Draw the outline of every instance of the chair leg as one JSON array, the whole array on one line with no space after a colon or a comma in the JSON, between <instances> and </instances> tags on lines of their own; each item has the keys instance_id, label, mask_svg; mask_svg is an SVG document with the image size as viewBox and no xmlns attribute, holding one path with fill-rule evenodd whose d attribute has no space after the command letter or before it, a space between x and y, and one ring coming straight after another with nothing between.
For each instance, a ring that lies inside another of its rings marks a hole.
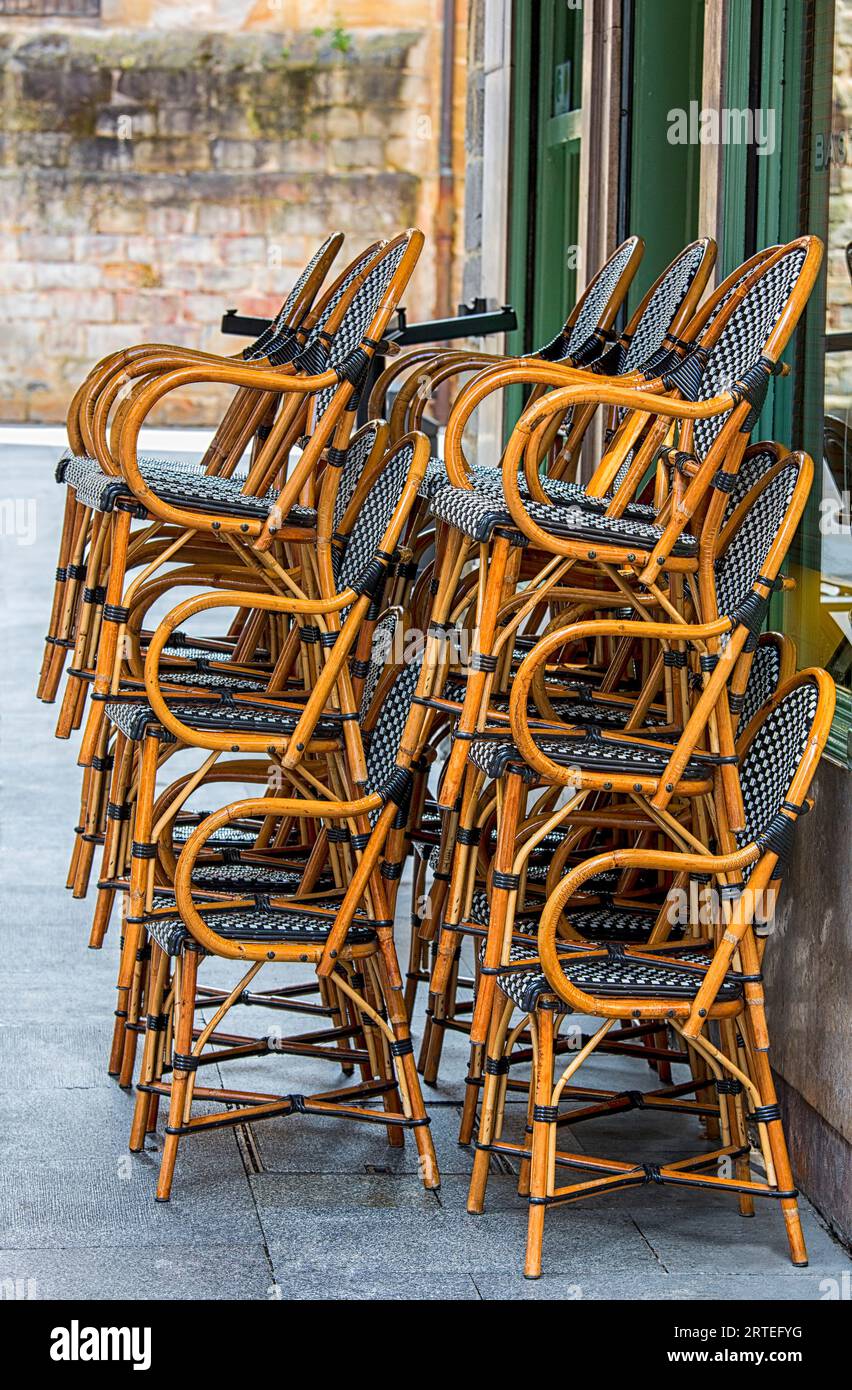
<instances>
[{"instance_id":1,"label":"chair leg","mask_svg":"<svg viewBox=\"0 0 852 1390\"><path fill-rule=\"evenodd\" d=\"M131 992L138 964L137 955L143 941L144 931L142 920L146 907L149 859L147 851L151 828L159 747L157 733L149 733L144 740L138 781L134 830L134 846L139 852L134 853L131 862L130 891L127 898L128 910L124 925L124 936L117 987L116 1021L109 1070L111 1075L126 1074L125 1039ZM135 1034L131 1034L131 1047L135 1046Z\"/></svg>"},{"instance_id":2,"label":"chair leg","mask_svg":"<svg viewBox=\"0 0 852 1390\"><path fill-rule=\"evenodd\" d=\"M542 1117L542 1111L549 1111L553 1087L554 1037L554 1013L542 1008L530 1016L530 1029L536 1035L536 1057L533 1078L535 1092L530 1177L528 1229L524 1276L530 1279L540 1278L541 1272L543 1232L547 1200L552 1184L551 1131L553 1123Z\"/></svg>"},{"instance_id":3,"label":"chair leg","mask_svg":"<svg viewBox=\"0 0 852 1390\"><path fill-rule=\"evenodd\" d=\"M477 1150L475 1155L469 1190L467 1210L472 1214L480 1214L483 1210L490 1165L490 1154L487 1147L493 1141L499 1118L498 1108L501 1095L500 1072L506 1035L514 1006L501 994L495 1003L490 1026L487 1056L490 1068L486 1063L481 1107Z\"/></svg>"},{"instance_id":4,"label":"chair leg","mask_svg":"<svg viewBox=\"0 0 852 1390\"><path fill-rule=\"evenodd\" d=\"M156 943L152 943L148 972L148 983L146 989L148 1014L139 1079L139 1086L150 1084L154 1079L160 1035L166 1021L163 1009L163 1002L168 976L169 959ZM151 1103L154 1098L150 1093L137 1089L135 1108L129 1143L130 1150L137 1152L143 1150L145 1135L148 1130Z\"/></svg>"},{"instance_id":5,"label":"chair leg","mask_svg":"<svg viewBox=\"0 0 852 1390\"><path fill-rule=\"evenodd\" d=\"M199 955L193 944L187 944L182 950L179 969L180 979L177 997L177 1017L175 1032L169 1113L160 1167L156 1197L157 1202L167 1202L170 1198L181 1128L185 1120L185 1106L191 1063L196 990Z\"/></svg>"},{"instance_id":6,"label":"chair leg","mask_svg":"<svg viewBox=\"0 0 852 1390\"><path fill-rule=\"evenodd\" d=\"M108 694L111 688L119 641L124 625L121 619L121 609L131 524L130 512L116 512L113 517L110 542L110 567L98 647L98 658L92 695L100 697ZM84 766L90 762L95 750L104 715L104 703L101 697L90 701L88 718L82 742L79 760Z\"/></svg>"},{"instance_id":7,"label":"chair leg","mask_svg":"<svg viewBox=\"0 0 852 1390\"><path fill-rule=\"evenodd\" d=\"M414 1133L422 1182L427 1190L437 1190L440 1186L440 1173L414 1058L408 1018L405 1012L402 993L402 981L391 933L381 928L378 933L381 955L376 961L389 1023L394 1035L394 1043L391 1051L401 1093L407 1097L410 1117L415 1121Z\"/></svg>"}]
</instances>

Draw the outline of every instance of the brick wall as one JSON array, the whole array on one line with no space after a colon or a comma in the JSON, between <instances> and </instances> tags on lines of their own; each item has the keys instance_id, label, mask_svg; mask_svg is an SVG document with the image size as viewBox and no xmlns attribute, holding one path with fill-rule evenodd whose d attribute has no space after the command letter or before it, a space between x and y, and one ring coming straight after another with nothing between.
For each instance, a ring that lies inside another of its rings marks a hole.
<instances>
[{"instance_id":1,"label":"brick wall","mask_svg":"<svg viewBox=\"0 0 852 1390\"><path fill-rule=\"evenodd\" d=\"M234 353L240 345L217 331L222 311L232 305L261 316L275 311L293 278L330 227L347 232L343 255L415 222L427 232L427 247L406 300L413 315L429 317L435 311L430 237L436 209L440 33L438 0L400 0L348 6L345 28L329 6L280 0L204 0L167 6L148 0L104 0L100 27L0 21L0 301L10 329L0 350L0 419L50 421L62 419L71 393L93 362L119 346L153 340ZM157 421L210 422L221 411L222 397L210 388L190 388L172 396Z\"/></svg>"}]
</instances>

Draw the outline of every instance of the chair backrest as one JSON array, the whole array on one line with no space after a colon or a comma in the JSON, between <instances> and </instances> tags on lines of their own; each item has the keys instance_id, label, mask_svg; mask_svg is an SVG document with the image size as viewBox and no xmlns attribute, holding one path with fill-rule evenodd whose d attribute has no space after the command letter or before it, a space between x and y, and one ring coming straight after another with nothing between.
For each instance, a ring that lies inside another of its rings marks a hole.
<instances>
[{"instance_id":1,"label":"chair backrest","mask_svg":"<svg viewBox=\"0 0 852 1390\"><path fill-rule=\"evenodd\" d=\"M681 332L682 327L689 319L705 287L716 258L716 244L711 238L702 238L685 247L662 273L647 292L628 324L620 342L622 349L615 374L621 375L638 370L649 376L656 376L662 363L669 360L672 345L666 341Z\"/></svg>"},{"instance_id":2,"label":"chair backrest","mask_svg":"<svg viewBox=\"0 0 852 1390\"><path fill-rule=\"evenodd\" d=\"M722 394L759 367L763 358L775 363L790 338L806 302L821 261L822 249L818 238L804 237L781 248L763 262L731 292L701 336L698 359L685 359L693 373L699 368L700 380L691 398L701 402ZM700 458L704 458L726 425L731 411L696 422L692 431L693 448ZM688 365L683 373L679 368L672 375L681 386L689 380L690 369Z\"/></svg>"},{"instance_id":3,"label":"chair backrest","mask_svg":"<svg viewBox=\"0 0 852 1390\"><path fill-rule=\"evenodd\" d=\"M834 683L823 670L807 670L787 681L756 716L744 733L738 746L740 754L740 781L745 811L745 827L734 836L740 847L764 836L783 809L795 817L802 807L828 735L835 701ZM743 872L746 881L755 868L752 864Z\"/></svg>"},{"instance_id":4,"label":"chair backrest","mask_svg":"<svg viewBox=\"0 0 852 1390\"><path fill-rule=\"evenodd\" d=\"M403 660L398 660L400 653L394 651L394 642L402 637L402 616L398 609L382 617L374 633L369 673L362 693L361 716L366 723L369 742L367 757L367 792L379 790L386 785L394 769L421 669L423 653L423 646L407 654L405 641L401 642ZM395 673L383 691L380 683L392 666ZM375 811L370 817L373 824L379 815ZM374 704L377 698L380 702L377 711Z\"/></svg>"},{"instance_id":5,"label":"chair backrest","mask_svg":"<svg viewBox=\"0 0 852 1390\"><path fill-rule=\"evenodd\" d=\"M387 431L381 428L381 422L373 420L366 424L353 435L345 451L345 455L340 465L338 485L335 492L332 512L334 536L339 535L348 508L369 459L380 435L386 441Z\"/></svg>"},{"instance_id":6,"label":"chair backrest","mask_svg":"<svg viewBox=\"0 0 852 1390\"><path fill-rule=\"evenodd\" d=\"M785 675L785 668L789 666L791 675L795 664L795 653L789 639L778 633L763 633L753 653L747 683L739 708L740 727L745 729L758 711L772 698Z\"/></svg>"},{"instance_id":7,"label":"chair backrest","mask_svg":"<svg viewBox=\"0 0 852 1390\"><path fill-rule=\"evenodd\" d=\"M588 366L610 348L615 338L611 328L642 258L645 242L634 236L624 241L613 253L587 286L557 337L533 354L548 361Z\"/></svg>"},{"instance_id":8,"label":"chair backrest","mask_svg":"<svg viewBox=\"0 0 852 1390\"><path fill-rule=\"evenodd\" d=\"M325 311L309 334L304 348L295 360L295 365L315 374L332 368L343 369L375 325L379 315L383 320L377 332L382 333L414 267L419 249L415 244L415 237L422 241L420 234L409 231L386 243L367 260L358 274L350 277L328 304ZM324 414L338 387L331 386L317 393L313 405L314 428ZM384 305L390 291L391 303Z\"/></svg>"},{"instance_id":9,"label":"chair backrest","mask_svg":"<svg viewBox=\"0 0 852 1390\"><path fill-rule=\"evenodd\" d=\"M405 482L414 457L415 443L410 440L402 442L382 458L373 460L361 478L347 510L355 509L354 520L348 532L341 552L336 551L332 562L338 589L342 590L351 585L359 578L368 562L374 556L400 502ZM342 521L345 531L347 519L344 514Z\"/></svg>"},{"instance_id":10,"label":"chair backrest","mask_svg":"<svg viewBox=\"0 0 852 1390\"><path fill-rule=\"evenodd\" d=\"M343 242L343 234L335 231L326 238L297 279L273 322L242 353L244 360L270 359L276 366L291 361L298 350L298 328L312 304Z\"/></svg>"},{"instance_id":11,"label":"chair backrest","mask_svg":"<svg viewBox=\"0 0 852 1390\"><path fill-rule=\"evenodd\" d=\"M786 451L777 443L770 441L753 444L747 449L736 475L728 499L722 523L723 527L731 518L740 504L748 494L784 455Z\"/></svg>"},{"instance_id":12,"label":"chair backrest","mask_svg":"<svg viewBox=\"0 0 852 1390\"><path fill-rule=\"evenodd\" d=\"M778 554L774 565L767 564L768 558L793 503L796 486L805 468L805 454L794 454L774 465L744 497L737 512L731 515L727 531L723 531L720 538L720 553L715 562L715 581L717 610L721 615L735 613L758 579L772 567L776 572L766 577L773 580L784 557ZM798 509L803 509L807 494L800 491L797 501ZM791 526L788 541L793 539Z\"/></svg>"}]
</instances>

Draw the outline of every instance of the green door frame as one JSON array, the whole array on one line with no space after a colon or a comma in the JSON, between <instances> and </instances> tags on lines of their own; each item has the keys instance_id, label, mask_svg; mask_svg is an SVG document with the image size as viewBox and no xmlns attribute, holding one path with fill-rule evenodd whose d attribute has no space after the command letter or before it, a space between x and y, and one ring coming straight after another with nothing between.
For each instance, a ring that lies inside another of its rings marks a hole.
<instances>
[{"instance_id":1,"label":"green door frame","mask_svg":"<svg viewBox=\"0 0 852 1390\"><path fill-rule=\"evenodd\" d=\"M645 238L646 252L629 292L628 307L631 312L662 270L688 242L699 236L700 145L671 143L669 113L675 108L689 113L690 101L700 101L702 88L704 0L624 0L629 12L624 30L630 49L622 66L622 105L627 117L624 135L628 147L620 176L627 188L622 188L619 237L635 234Z\"/></svg>"},{"instance_id":2,"label":"green door frame","mask_svg":"<svg viewBox=\"0 0 852 1390\"><path fill-rule=\"evenodd\" d=\"M771 154L757 157L743 145L726 147L723 169L724 228L721 237L721 272L726 273L759 247L788 241L806 230L828 239L829 172L815 162L815 136L830 133L832 122L832 50L834 0L739 0L728 7L724 105L740 109L753 105L755 94L762 108L775 110L775 147ZM823 446L826 277L822 271L787 357L796 366L792 377L774 379L754 436L806 449L815 461L816 478L803 520L788 556L788 566L796 570L799 587L791 594L775 595L770 610L769 624L802 635L807 631L814 604L818 605L821 564L820 507ZM837 713L828 747L829 754L846 765L852 726L852 695L839 688ZM753 212L753 225L748 225L748 208Z\"/></svg>"},{"instance_id":3,"label":"green door frame","mask_svg":"<svg viewBox=\"0 0 852 1390\"><path fill-rule=\"evenodd\" d=\"M582 9L565 7L564 0L523 0L513 5L512 147L510 157L509 239L507 278L509 302L517 309L519 328L507 337L507 350L514 354L530 351L558 333L576 293L576 272L566 257L566 245L577 242L582 32ZM567 109L554 112L554 59L564 53L572 59L571 90L565 93ZM505 414L507 426L516 420L524 402L521 387L507 391Z\"/></svg>"}]
</instances>

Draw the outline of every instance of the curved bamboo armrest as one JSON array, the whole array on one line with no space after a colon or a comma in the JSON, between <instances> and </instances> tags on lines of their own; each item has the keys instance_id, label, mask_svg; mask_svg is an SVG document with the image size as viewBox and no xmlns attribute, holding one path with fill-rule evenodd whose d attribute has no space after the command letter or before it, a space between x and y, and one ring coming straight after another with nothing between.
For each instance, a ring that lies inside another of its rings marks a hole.
<instances>
[{"instance_id":1,"label":"curved bamboo armrest","mask_svg":"<svg viewBox=\"0 0 852 1390\"><path fill-rule=\"evenodd\" d=\"M125 386L139 382L140 378L186 367L220 366L232 363L250 366L239 355L228 356L164 344L144 344L110 355L95 367L75 394L68 412L70 438L72 414L77 443L82 444L86 452L96 456L96 439L106 440L106 418L112 405ZM293 372L292 365L279 369L285 372ZM266 359L258 359L261 366Z\"/></svg>"},{"instance_id":2,"label":"curved bamboo armrest","mask_svg":"<svg viewBox=\"0 0 852 1390\"><path fill-rule=\"evenodd\" d=\"M269 945L229 941L218 935L205 921L195 904L193 896L192 874L197 858L212 834L222 827L245 816L279 815L303 819L359 819L383 806L383 796L377 792L352 801L316 800L279 797L252 798L230 803L208 816L194 831L180 854L175 875L176 906L184 922L194 939L214 954L233 959L268 960L280 955ZM355 879L342 900L331 931L344 940L358 905L359 898L352 891L358 876L356 871ZM394 813L397 808L389 802Z\"/></svg>"},{"instance_id":3,"label":"curved bamboo armrest","mask_svg":"<svg viewBox=\"0 0 852 1390\"><path fill-rule=\"evenodd\" d=\"M298 744L306 744L322 714L371 599L371 593L365 589L360 593L349 587L331 599L298 599L289 596L234 589L210 592L185 600L170 611L158 626L150 641L145 661L144 676L148 700L158 721L182 742L194 747L234 751L237 746L246 751L264 751L286 739L287 754L284 761L292 765L300 760L288 751ZM318 617L337 612L348 606L350 611L335 644L322 668L307 705L294 711L299 717L294 734L284 736L256 733L241 733L239 737L211 732L201 734L176 718L163 697L159 670L161 654L173 631L197 613L218 607L251 608L288 615Z\"/></svg>"},{"instance_id":4,"label":"curved bamboo armrest","mask_svg":"<svg viewBox=\"0 0 852 1390\"><path fill-rule=\"evenodd\" d=\"M368 403L368 416L372 417L384 415L387 391L396 378L418 366L428 363L462 355L462 350L425 345L399 354L394 360L387 365L376 380L371 390ZM488 359L488 354L482 354L483 358Z\"/></svg>"},{"instance_id":5,"label":"curved bamboo armrest","mask_svg":"<svg viewBox=\"0 0 852 1390\"><path fill-rule=\"evenodd\" d=\"M333 369L314 376L300 376L287 369L254 368L249 365L230 361L216 365L192 366L167 371L144 384L124 416L116 445L120 472L133 494L152 514L160 519L183 527L209 530L213 519L207 513L172 507L163 501L144 479L137 461L138 436L149 413L163 397L185 385L201 383L217 383L253 388L261 392L284 393L304 396L339 383L338 373ZM261 521L241 521L236 517L215 518L217 530L251 537L260 535L263 529ZM111 453L104 455L102 442L96 440L99 450L98 459L102 467L109 467Z\"/></svg>"},{"instance_id":6,"label":"curved bamboo armrest","mask_svg":"<svg viewBox=\"0 0 852 1390\"><path fill-rule=\"evenodd\" d=\"M642 389L611 385L596 377L594 386L578 384L558 389L529 406L516 424L504 452L502 467L503 488L507 506L514 522L534 544L553 553L572 554L571 542L563 542L552 536L531 518L519 489L518 476L530 443L541 423L554 411L564 411L576 405L591 403L612 405L648 417L656 416L676 420L705 420L740 408L744 417L751 408L748 401L730 391L697 403ZM659 568L694 512L717 465L716 450L711 448L665 526L661 537L655 544L640 576L641 582L650 583L658 576ZM458 448L457 441L451 440L449 423L445 448L448 475L454 470L451 448Z\"/></svg>"},{"instance_id":7,"label":"curved bamboo armrest","mask_svg":"<svg viewBox=\"0 0 852 1390\"><path fill-rule=\"evenodd\" d=\"M603 871L613 869L647 869L677 873L727 874L738 873L762 857L764 848L755 841L728 855L719 855L645 849L617 849L596 855L571 869L548 898L539 921L537 941L540 963L552 991L577 1012L595 1014L595 998L571 983L562 971L556 939L559 921L566 904L584 882ZM754 916L755 893L741 893L737 899L701 986L693 1002L684 1031L694 1037L699 1032L730 964L731 957ZM756 871L751 880L768 878L770 867L768 862L764 874ZM589 952L594 953L595 947L590 943Z\"/></svg>"},{"instance_id":8,"label":"curved bamboo armrest","mask_svg":"<svg viewBox=\"0 0 852 1390\"><path fill-rule=\"evenodd\" d=\"M512 360L493 354L482 353L471 350L446 350L441 354L436 353L419 371L411 373L400 389L395 399L390 418L391 430L396 434L406 428L418 428L427 402L440 385L454 376L483 370ZM416 415L409 415L413 405Z\"/></svg>"},{"instance_id":9,"label":"curved bamboo armrest","mask_svg":"<svg viewBox=\"0 0 852 1390\"><path fill-rule=\"evenodd\" d=\"M585 383L590 387L614 381L628 388L641 386L648 390L663 389L660 379L648 380L637 372L613 379L579 368L548 362L542 358L527 356L507 360L484 369L461 390L450 414L445 441L445 456L448 474L454 486L470 488L470 465L463 451L463 435L471 416L488 396L499 390L505 390L515 385L529 385L540 388L561 388Z\"/></svg>"},{"instance_id":10,"label":"curved bamboo armrest","mask_svg":"<svg viewBox=\"0 0 852 1390\"><path fill-rule=\"evenodd\" d=\"M737 618L725 615L712 622L702 624L616 619L596 619L577 622L556 630L541 639L522 661L512 684L509 707L512 737L524 761L542 776L559 780L564 770L541 751L531 732L528 706L530 691L538 670L552 652L567 642L592 637L637 637L667 642L689 641L698 644L730 633L736 625ZM669 745L671 752L662 781L667 782L681 775L717 695L717 689L723 682L728 669L720 659L676 746ZM728 643L731 664L737 654L732 643ZM637 741L647 743L653 736L643 734Z\"/></svg>"}]
</instances>

